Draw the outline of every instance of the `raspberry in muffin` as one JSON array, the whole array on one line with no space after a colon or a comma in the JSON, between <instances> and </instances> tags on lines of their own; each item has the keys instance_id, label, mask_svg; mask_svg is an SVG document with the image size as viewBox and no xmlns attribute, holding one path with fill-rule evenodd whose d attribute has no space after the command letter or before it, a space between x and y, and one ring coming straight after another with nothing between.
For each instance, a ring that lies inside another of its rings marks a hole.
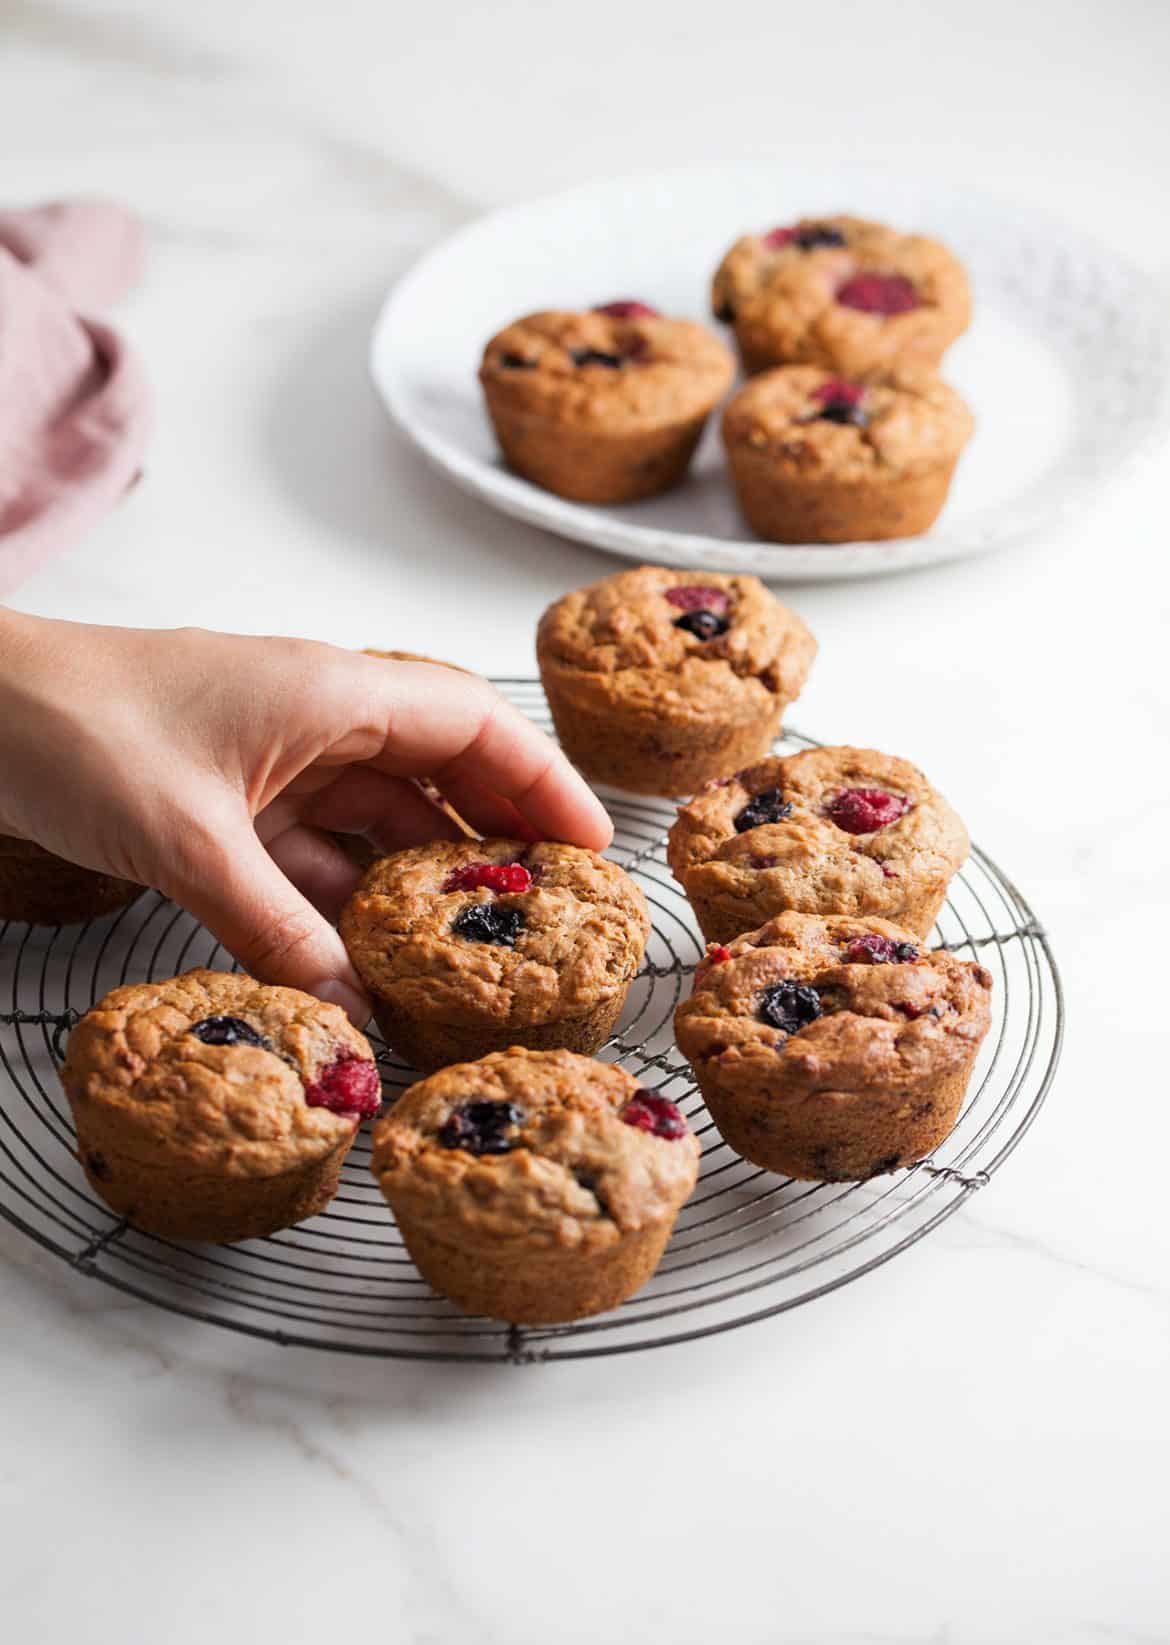
<instances>
[{"instance_id":1,"label":"raspberry in muffin","mask_svg":"<svg viewBox=\"0 0 1170 1645\"><path fill-rule=\"evenodd\" d=\"M388 1044L412 1066L428 1071L513 1046L593 1052L611 1035L644 952L650 924L643 893L623 870L595 853L565 844L496 840L429 843L384 857L372 866L342 912L340 931L353 962L373 1000L375 1018Z\"/></svg>"},{"instance_id":2,"label":"raspberry in muffin","mask_svg":"<svg viewBox=\"0 0 1170 1645\"><path fill-rule=\"evenodd\" d=\"M694 1188L700 1149L677 1106L661 1094L643 1089L623 1069L562 1050L539 1052L515 1048L472 1063L452 1065L411 1087L375 1128L372 1168L398 1222L407 1249L427 1282L464 1309L521 1325L565 1322L612 1308L645 1284L657 1267L679 1210Z\"/></svg>"},{"instance_id":3,"label":"raspberry in muffin","mask_svg":"<svg viewBox=\"0 0 1170 1645\"><path fill-rule=\"evenodd\" d=\"M800 617L779 603L756 577L680 572L646 566L616 574L564 597L545 611L538 628L537 653L542 682L562 748L587 777L640 793L669 796L687 793L762 756L777 736L784 711L799 695L816 652L816 642Z\"/></svg>"},{"instance_id":4,"label":"raspberry in muffin","mask_svg":"<svg viewBox=\"0 0 1170 1645\"><path fill-rule=\"evenodd\" d=\"M591 503L620 503L661 493L682 481L709 414L731 385L735 366L729 351L703 327L692 322L665 318L640 303L620 302L586 312L549 311L530 315L509 325L486 345L480 375L488 412L507 463L528 480L563 497Z\"/></svg>"},{"instance_id":5,"label":"raspberry in muffin","mask_svg":"<svg viewBox=\"0 0 1170 1645\"><path fill-rule=\"evenodd\" d=\"M47 925L67 925L90 920L126 906L140 895L144 887L132 882L74 864L32 842L0 834L0 921L11 920Z\"/></svg>"},{"instance_id":6,"label":"raspberry in muffin","mask_svg":"<svg viewBox=\"0 0 1170 1645\"><path fill-rule=\"evenodd\" d=\"M341 1167L361 1120L378 1112L381 1081L368 1043L339 1008L291 988L265 986L246 975L198 969L166 981L125 985L104 996L72 1030L61 1078L73 1112L81 1162L93 1188L111 1208L141 1230L173 1238L228 1243L269 1234L321 1212L336 1192Z\"/></svg>"},{"instance_id":7,"label":"raspberry in muffin","mask_svg":"<svg viewBox=\"0 0 1170 1645\"><path fill-rule=\"evenodd\" d=\"M832 543L914 536L927 531L943 506L960 453L973 431L974 421L963 400L928 367L905 366L868 383L839 378L818 365L780 367L753 378L731 401L723 414L722 433L740 508L752 530L767 540L786 543Z\"/></svg>"},{"instance_id":8,"label":"raspberry in muffin","mask_svg":"<svg viewBox=\"0 0 1170 1645\"><path fill-rule=\"evenodd\" d=\"M935 365L970 322L971 297L966 274L956 257L938 242L844 214L742 236L726 254L713 280L712 304L716 317L733 326L745 371L751 374L785 363L816 363L849 379L889 369L896 361Z\"/></svg>"},{"instance_id":9,"label":"raspberry in muffin","mask_svg":"<svg viewBox=\"0 0 1170 1645\"><path fill-rule=\"evenodd\" d=\"M696 973L693 995L676 1009L675 1030L716 1126L731 1148L756 1165L794 1178L823 1181L863 1180L918 1161L938 1147L954 1128L977 1054L990 1023L991 976L983 967L945 952L923 952L914 933L882 920L786 913L727 947L711 951Z\"/></svg>"},{"instance_id":10,"label":"raspberry in muffin","mask_svg":"<svg viewBox=\"0 0 1170 1645\"><path fill-rule=\"evenodd\" d=\"M742 771L729 781L711 785L680 810L667 842L667 858L709 941L723 943L786 910L823 914L880 915L927 936L942 904L950 880L966 858L970 842L962 821L915 765L867 748L823 747L786 757L772 756Z\"/></svg>"}]
</instances>

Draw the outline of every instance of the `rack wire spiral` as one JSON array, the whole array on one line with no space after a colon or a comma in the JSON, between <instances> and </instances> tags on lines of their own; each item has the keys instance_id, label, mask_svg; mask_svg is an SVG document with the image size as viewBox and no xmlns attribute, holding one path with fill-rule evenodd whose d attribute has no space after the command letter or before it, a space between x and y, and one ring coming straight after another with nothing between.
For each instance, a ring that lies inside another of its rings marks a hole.
<instances>
[{"instance_id":1,"label":"rack wire spiral","mask_svg":"<svg viewBox=\"0 0 1170 1645\"><path fill-rule=\"evenodd\" d=\"M79 1272L174 1312L279 1343L389 1358L526 1363L579 1358L665 1346L762 1320L814 1299L874 1269L924 1236L988 1183L1031 1124L1053 1079L1064 1029L1060 981L1045 934L1016 888L977 847L954 882L935 935L936 942L984 963L994 975L993 1021L956 1130L930 1160L863 1184L801 1184L761 1171L733 1155L714 1129L672 1036L672 1014L704 949L688 905L666 866L663 842L674 812L671 803L602 791L617 828L611 856L637 878L650 904L654 930L617 1034L601 1054L681 1104L703 1143L701 1175L655 1278L619 1310L571 1326L517 1329L464 1315L430 1291L415 1270L369 1172L369 1134L358 1136L344 1169L340 1192L324 1214L275 1236L230 1247L188 1245L140 1233L109 1211L90 1189L75 1158L71 1117L56 1074L70 1027L90 1004L119 983L173 975L196 964L227 969L233 962L197 922L152 891L113 917L65 930L0 924L0 1214ZM534 680L499 681L506 695L534 720L549 725L543 694ZM415 1077L374 1036L388 1101ZM816 745L789 732L778 752Z\"/></svg>"}]
</instances>

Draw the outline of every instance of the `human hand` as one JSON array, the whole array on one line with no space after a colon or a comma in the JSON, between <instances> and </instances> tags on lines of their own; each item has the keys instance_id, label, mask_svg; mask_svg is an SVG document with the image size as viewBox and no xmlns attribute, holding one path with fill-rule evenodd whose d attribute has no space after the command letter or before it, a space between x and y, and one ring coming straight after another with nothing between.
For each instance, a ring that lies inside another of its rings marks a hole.
<instances>
[{"instance_id":1,"label":"human hand","mask_svg":"<svg viewBox=\"0 0 1170 1645\"><path fill-rule=\"evenodd\" d=\"M332 924L359 874L330 831L362 833L383 852L460 831L412 779L427 778L473 827L490 835L556 839L601 850L613 832L600 803L553 743L481 678L429 663L391 662L302 640L236 637L198 630L150 631L62 623L1 611L0 618L0 831L27 838L74 862L157 888L194 913L252 974L339 1002L360 1025L369 1014L365 995Z\"/></svg>"}]
</instances>

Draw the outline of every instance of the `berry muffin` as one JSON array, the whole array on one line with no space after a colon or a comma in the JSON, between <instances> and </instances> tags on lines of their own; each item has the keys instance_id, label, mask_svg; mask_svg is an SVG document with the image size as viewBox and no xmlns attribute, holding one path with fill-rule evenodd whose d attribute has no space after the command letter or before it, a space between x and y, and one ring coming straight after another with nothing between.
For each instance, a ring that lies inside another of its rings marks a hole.
<instances>
[{"instance_id":1,"label":"berry muffin","mask_svg":"<svg viewBox=\"0 0 1170 1645\"><path fill-rule=\"evenodd\" d=\"M868 749L827 747L765 760L707 788L681 810L668 838L667 857L675 877L683 887L708 941L723 943L784 911L825 914L876 915L892 919L923 937L930 932L952 877L966 858L970 843L963 822L917 768L906 761Z\"/></svg>"},{"instance_id":2,"label":"berry muffin","mask_svg":"<svg viewBox=\"0 0 1170 1645\"><path fill-rule=\"evenodd\" d=\"M342 912L340 931L351 958L372 998L375 1018L388 1044L412 1066L427 1071L513 1046L593 1052L611 1035L644 952L650 924L643 894L623 870L593 852L559 843L528 844L500 839L430 843L385 856L372 866Z\"/></svg>"},{"instance_id":3,"label":"berry muffin","mask_svg":"<svg viewBox=\"0 0 1170 1645\"><path fill-rule=\"evenodd\" d=\"M971 298L965 270L952 253L936 241L850 216L833 216L742 237L729 249L713 279L712 306L718 319L733 325L745 371L751 374L785 363L813 363L849 378L889 369L896 361L935 365L970 322Z\"/></svg>"},{"instance_id":4,"label":"berry muffin","mask_svg":"<svg viewBox=\"0 0 1170 1645\"><path fill-rule=\"evenodd\" d=\"M700 1147L674 1102L640 1087L623 1069L562 1050L538 1052L515 1048L474 1062L452 1066L413 1086L375 1128L372 1169L394 1213L410 1255L429 1284L466 1310L517 1324L558 1324L610 1309L646 1284L660 1260L679 1210L694 1188Z\"/></svg>"},{"instance_id":5,"label":"berry muffin","mask_svg":"<svg viewBox=\"0 0 1170 1645\"><path fill-rule=\"evenodd\" d=\"M913 933L882 920L785 914L725 947L712 948L696 973L693 995L675 1012L676 1041L690 1062L714 1122L731 1149L758 1166L795 1178L820 1181L863 1180L918 1161L940 1145L954 1128L977 1054L990 1023L991 976L983 967L945 952L923 953Z\"/></svg>"},{"instance_id":6,"label":"berry muffin","mask_svg":"<svg viewBox=\"0 0 1170 1645\"><path fill-rule=\"evenodd\" d=\"M960 453L973 432L974 421L963 400L928 367L904 367L868 384L835 377L820 366L779 367L752 379L732 400L723 414L722 433L740 508L755 534L771 541L787 543L832 543L914 536L929 530L944 503Z\"/></svg>"},{"instance_id":7,"label":"berry muffin","mask_svg":"<svg viewBox=\"0 0 1170 1645\"><path fill-rule=\"evenodd\" d=\"M378 1112L381 1081L368 1043L340 1009L294 989L262 985L246 975L193 970L173 979L117 987L92 1008L71 1032L61 1078L72 1108L81 1163L93 1188L111 1208L141 1230L172 1238L228 1243L267 1235L317 1214L337 1190L340 1169L362 1118Z\"/></svg>"},{"instance_id":8,"label":"berry muffin","mask_svg":"<svg viewBox=\"0 0 1170 1645\"><path fill-rule=\"evenodd\" d=\"M0 834L0 921L11 920L47 925L66 925L87 921L126 906L141 894L143 886L69 862L32 842Z\"/></svg>"},{"instance_id":9,"label":"berry muffin","mask_svg":"<svg viewBox=\"0 0 1170 1645\"><path fill-rule=\"evenodd\" d=\"M685 794L762 756L778 735L784 710L799 696L816 652L816 643L805 624L753 577L681 572L647 566L616 574L564 597L545 611L538 628L537 653L542 682L562 748L587 777L640 793L667 796Z\"/></svg>"},{"instance_id":10,"label":"berry muffin","mask_svg":"<svg viewBox=\"0 0 1170 1645\"><path fill-rule=\"evenodd\" d=\"M489 414L507 464L536 485L570 499L594 503L620 503L661 493L682 481L709 414L731 385L735 365L729 351L699 324L665 318L643 304L622 301L583 313L557 311L537 313L514 322L487 343L479 375Z\"/></svg>"}]
</instances>

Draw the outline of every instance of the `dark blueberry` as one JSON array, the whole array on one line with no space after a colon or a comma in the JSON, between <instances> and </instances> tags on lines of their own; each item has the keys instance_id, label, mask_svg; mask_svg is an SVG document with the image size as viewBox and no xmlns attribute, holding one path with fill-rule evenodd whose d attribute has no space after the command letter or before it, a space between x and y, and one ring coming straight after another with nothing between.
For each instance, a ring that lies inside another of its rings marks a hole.
<instances>
[{"instance_id":1,"label":"dark blueberry","mask_svg":"<svg viewBox=\"0 0 1170 1645\"><path fill-rule=\"evenodd\" d=\"M467 1103L452 1111L438 1133L438 1142L445 1148L462 1150L477 1155L497 1155L511 1151L515 1146L515 1140L506 1134L523 1120L523 1111L514 1104L504 1101L482 1099Z\"/></svg>"},{"instance_id":2,"label":"dark blueberry","mask_svg":"<svg viewBox=\"0 0 1170 1645\"><path fill-rule=\"evenodd\" d=\"M735 317L735 310L730 301L724 301L715 312L715 316L721 323L728 324L734 323Z\"/></svg>"},{"instance_id":3,"label":"dark blueberry","mask_svg":"<svg viewBox=\"0 0 1170 1645\"><path fill-rule=\"evenodd\" d=\"M526 923L523 913L516 909L503 907L494 903L476 903L465 908L454 921L451 928L455 934L469 941L489 943L513 948Z\"/></svg>"},{"instance_id":4,"label":"dark blueberry","mask_svg":"<svg viewBox=\"0 0 1170 1645\"><path fill-rule=\"evenodd\" d=\"M111 1177L111 1172L107 1162L102 1154L96 1151L88 1151L84 1157L84 1163L91 1176L100 1181L107 1181Z\"/></svg>"},{"instance_id":5,"label":"dark blueberry","mask_svg":"<svg viewBox=\"0 0 1170 1645\"><path fill-rule=\"evenodd\" d=\"M728 619L706 609L686 612L674 621L674 626L690 633L703 642L725 634L730 626Z\"/></svg>"},{"instance_id":6,"label":"dark blueberry","mask_svg":"<svg viewBox=\"0 0 1170 1645\"><path fill-rule=\"evenodd\" d=\"M588 365L596 365L618 370L623 364L622 356L616 354L589 348L583 348L570 351L574 365L581 367Z\"/></svg>"},{"instance_id":7,"label":"dark blueberry","mask_svg":"<svg viewBox=\"0 0 1170 1645\"><path fill-rule=\"evenodd\" d=\"M792 980L785 980L766 989L761 996L758 1013L761 1020L787 1034L795 1034L822 1015L821 997L813 987L799 984Z\"/></svg>"},{"instance_id":8,"label":"dark blueberry","mask_svg":"<svg viewBox=\"0 0 1170 1645\"><path fill-rule=\"evenodd\" d=\"M830 399L817 414L817 420L824 420L843 425L851 425L863 428L867 426L869 421L868 415L861 406L843 399Z\"/></svg>"},{"instance_id":9,"label":"dark blueberry","mask_svg":"<svg viewBox=\"0 0 1170 1645\"><path fill-rule=\"evenodd\" d=\"M764 825L778 822L790 816L793 809L792 804L783 800L781 788L773 787L759 792L741 809L734 819L736 832L741 833Z\"/></svg>"},{"instance_id":10,"label":"dark blueberry","mask_svg":"<svg viewBox=\"0 0 1170 1645\"><path fill-rule=\"evenodd\" d=\"M843 950L842 958L847 963L871 964L906 963L919 959L919 949L914 945L870 932L850 939Z\"/></svg>"},{"instance_id":11,"label":"dark blueberry","mask_svg":"<svg viewBox=\"0 0 1170 1645\"><path fill-rule=\"evenodd\" d=\"M205 1044L220 1045L246 1044L272 1050L271 1042L244 1020L230 1016L212 1016L192 1025L189 1032Z\"/></svg>"},{"instance_id":12,"label":"dark blueberry","mask_svg":"<svg viewBox=\"0 0 1170 1645\"><path fill-rule=\"evenodd\" d=\"M512 352L504 352L499 358L499 365L503 368L514 370L535 369L536 362L529 360L522 356Z\"/></svg>"},{"instance_id":13,"label":"dark blueberry","mask_svg":"<svg viewBox=\"0 0 1170 1645\"><path fill-rule=\"evenodd\" d=\"M794 243L805 251L821 247L833 247L846 245L845 233L830 225L813 223L798 226L792 237Z\"/></svg>"}]
</instances>

